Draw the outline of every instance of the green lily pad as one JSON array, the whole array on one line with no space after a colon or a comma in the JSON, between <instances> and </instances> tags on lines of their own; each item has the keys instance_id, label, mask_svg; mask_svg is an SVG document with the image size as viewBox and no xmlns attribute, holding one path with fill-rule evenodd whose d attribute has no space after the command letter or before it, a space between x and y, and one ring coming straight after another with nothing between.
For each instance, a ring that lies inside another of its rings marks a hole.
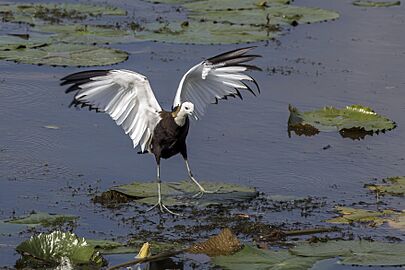
<instances>
[{"instance_id":1,"label":"green lily pad","mask_svg":"<svg viewBox=\"0 0 405 270\"><path fill-rule=\"evenodd\" d=\"M396 126L395 122L376 113L370 108L359 105L352 105L342 109L337 109L333 107L327 107L317 110L305 112L301 112L296 108L290 105L289 107L290 115L288 122L289 132L293 131L298 135L303 135L312 136L322 131L337 131L344 137L349 137L353 139L357 139L364 138L365 135L370 135L374 133L384 132L394 129Z\"/></svg>"},{"instance_id":2,"label":"green lily pad","mask_svg":"<svg viewBox=\"0 0 405 270\"><path fill-rule=\"evenodd\" d=\"M28 216L14 219L6 221L7 223L16 224L26 224L35 225L50 226L61 225L67 222L75 221L75 220L79 218L77 216L67 215L63 215L51 214L39 212L40 213L35 213L31 214Z\"/></svg>"},{"instance_id":3,"label":"green lily pad","mask_svg":"<svg viewBox=\"0 0 405 270\"><path fill-rule=\"evenodd\" d=\"M363 7L385 7L398 6L402 3L399 1L371 1L363 0L353 1L353 5Z\"/></svg>"},{"instance_id":4,"label":"green lily pad","mask_svg":"<svg viewBox=\"0 0 405 270\"><path fill-rule=\"evenodd\" d=\"M392 177L384 179L383 180L384 184L379 185L377 184L369 184L365 186L370 190L382 195L387 194L388 194L396 196L404 196L405 194L405 178L404 176L400 176L398 177Z\"/></svg>"},{"instance_id":5,"label":"green lily pad","mask_svg":"<svg viewBox=\"0 0 405 270\"><path fill-rule=\"evenodd\" d=\"M43 43L45 44L27 45L0 45L0 59L20 63L60 66L95 66L110 65L122 62L126 60L129 55L125 52L120 50L102 47L86 45L59 43L53 44Z\"/></svg>"},{"instance_id":6,"label":"green lily pad","mask_svg":"<svg viewBox=\"0 0 405 270\"><path fill-rule=\"evenodd\" d=\"M70 25L66 24L65 25L55 24L50 24L46 25L43 25L33 28L38 31L51 33L55 33L53 39L59 42L87 44L95 44L118 43L132 42L136 41L134 34L130 32L125 30L121 30L114 27L106 26L97 26L74 24Z\"/></svg>"},{"instance_id":7,"label":"green lily pad","mask_svg":"<svg viewBox=\"0 0 405 270\"><path fill-rule=\"evenodd\" d=\"M254 9L265 8L277 4L288 4L292 1L288 0L268 0L264 1L254 0L202 0L185 3L183 6L192 11L215 10L243 9Z\"/></svg>"},{"instance_id":8,"label":"green lily pad","mask_svg":"<svg viewBox=\"0 0 405 270\"><path fill-rule=\"evenodd\" d=\"M85 241L87 242L87 243L95 248L99 253L104 255L115 254L126 254L137 253L137 251L136 247L130 246L125 245L121 243L109 240L102 240L90 239Z\"/></svg>"},{"instance_id":9,"label":"green lily pad","mask_svg":"<svg viewBox=\"0 0 405 270\"><path fill-rule=\"evenodd\" d=\"M30 226L19 224L12 224L4 221L0 221L0 235L9 235L13 234L18 233L25 230L29 228Z\"/></svg>"},{"instance_id":10,"label":"green lily pad","mask_svg":"<svg viewBox=\"0 0 405 270\"><path fill-rule=\"evenodd\" d=\"M0 19L10 22L22 22L32 24L56 23L60 23L66 20L83 20L89 17L106 16L106 15L121 16L126 15L126 11L118 8L106 6L99 6L84 4L50 4L42 3L38 4L26 3L20 3L16 4L0 4Z\"/></svg>"},{"instance_id":11,"label":"green lily pad","mask_svg":"<svg viewBox=\"0 0 405 270\"><path fill-rule=\"evenodd\" d=\"M288 5L273 5L263 9L258 8L252 9L245 9L217 10L194 10L189 14L189 18L199 20L203 20L221 22L225 22L233 24L267 25L295 25L300 24L320 22L339 18L339 14L337 12L318 8L303 7Z\"/></svg>"},{"instance_id":12,"label":"green lily pad","mask_svg":"<svg viewBox=\"0 0 405 270\"><path fill-rule=\"evenodd\" d=\"M209 22L204 22L189 21L185 22L173 22L164 24L160 23L154 23L145 26L145 30L143 32L137 33L136 38L143 40L160 41L174 43L203 44L228 44L254 42L268 40L277 36L280 33L274 29L269 29L265 27L257 27L249 25L237 25L217 24Z\"/></svg>"},{"instance_id":13,"label":"green lily pad","mask_svg":"<svg viewBox=\"0 0 405 270\"><path fill-rule=\"evenodd\" d=\"M342 215L332 219L326 220L326 222L331 223L343 224L362 223L366 223L373 226L378 226L388 221L394 221L398 216L403 214L403 213L391 210L374 211L347 207L336 207L336 210Z\"/></svg>"},{"instance_id":14,"label":"green lily pad","mask_svg":"<svg viewBox=\"0 0 405 270\"><path fill-rule=\"evenodd\" d=\"M17 246L16 250L22 255L22 259L17 264L18 266L35 267L35 268L54 267L60 264L66 258L68 258L70 263L74 265L92 265L100 267L105 264L105 262L101 255L96 251L94 247L88 244L84 238L79 238L74 233L55 231L49 234L40 234L32 237L28 240L23 242Z\"/></svg>"},{"instance_id":15,"label":"green lily pad","mask_svg":"<svg viewBox=\"0 0 405 270\"><path fill-rule=\"evenodd\" d=\"M181 5L186 3L197 2L202 0L148 0L146 1L158 4L172 4Z\"/></svg>"},{"instance_id":16,"label":"green lily pad","mask_svg":"<svg viewBox=\"0 0 405 270\"><path fill-rule=\"evenodd\" d=\"M162 193L164 204L168 206L179 205L189 205L194 204L206 206L219 204L224 205L242 201L248 200L257 196L257 192L254 188L233 184L206 182L202 182L201 185L207 190L218 191L213 194L205 194L199 199L192 198L193 195L199 192L198 187L190 181L183 181L181 182L163 182L161 186ZM154 205L157 201L157 186L156 182L134 182L130 184L113 187L110 190L118 192L139 203Z\"/></svg>"},{"instance_id":17,"label":"green lily pad","mask_svg":"<svg viewBox=\"0 0 405 270\"><path fill-rule=\"evenodd\" d=\"M364 240L355 240L351 241L332 241L313 243L300 243L290 250L291 253L298 256L309 257L316 257L331 258L339 256L341 264L346 264L362 266L398 266L405 265L405 244L401 243L370 242Z\"/></svg>"},{"instance_id":18,"label":"green lily pad","mask_svg":"<svg viewBox=\"0 0 405 270\"><path fill-rule=\"evenodd\" d=\"M296 270L309 269L321 258L313 257L300 257L292 255L287 250L274 251L258 249L247 245L246 244L242 250L230 256L223 256L213 257L212 262L216 265L225 269L238 270L252 269L253 270Z\"/></svg>"}]
</instances>

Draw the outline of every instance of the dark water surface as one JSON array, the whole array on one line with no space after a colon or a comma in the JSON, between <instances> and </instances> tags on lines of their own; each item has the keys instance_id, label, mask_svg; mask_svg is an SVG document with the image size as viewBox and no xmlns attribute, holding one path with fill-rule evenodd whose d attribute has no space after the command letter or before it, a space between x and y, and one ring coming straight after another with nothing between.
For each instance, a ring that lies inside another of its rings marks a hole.
<instances>
[{"instance_id":1,"label":"dark water surface","mask_svg":"<svg viewBox=\"0 0 405 270\"><path fill-rule=\"evenodd\" d=\"M203 119L192 124L188 139L190 163L198 179L248 184L269 195L275 194L325 197L330 211L336 203L347 204L360 201L373 203L375 198L362 187L373 179L405 174L405 78L404 74L405 54L405 5L391 8L360 8L351 5L351 1L331 0L297 0L295 4L333 9L341 13L341 18L333 22L299 26L276 42L260 42L255 52L264 56L255 62L265 71L253 73L263 91L257 98L246 94L244 100L230 100L211 106ZM79 227L74 231L82 236L106 238L116 235L123 237L135 229L121 224L110 217L115 212L91 203L87 193L89 185L103 191L115 184L152 180L155 176L155 161L151 155L137 155L131 141L107 115L67 108L71 100L59 85L59 79L67 74L85 69L38 66L0 62L0 219L26 214L32 211L75 214L80 216ZM204 46L163 44L150 42L113 46L130 51L129 60L113 67L135 70L147 76L162 107L169 109L182 74L202 59L243 45ZM288 103L305 111L328 105L342 107L353 103L372 107L376 112L396 121L398 127L394 130L378 136L367 136L365 140L344 139L337 133L321 133L314 137L287 136ZM18 256L13 250L16 244L30 236L29 232L17 237L0 236L0 266L13 266ZM162 162L162 181L185 179L186 173L181 156ZM296 220L310 224L335 215L328 211L306 219L290 213L265 217L270 222L275 219ZM378 237L395 236L405 240L405 233L384 227L376 229L357 229L359 234ZM405 201L398 199L386 199L398 210L405 209ZM129 206L125 215L137 217L137 212ZM117 5L132 7L125 1L118 1ZM46 125L54 125L60 129L47 129Z\"/></svg>"}]
</instances>

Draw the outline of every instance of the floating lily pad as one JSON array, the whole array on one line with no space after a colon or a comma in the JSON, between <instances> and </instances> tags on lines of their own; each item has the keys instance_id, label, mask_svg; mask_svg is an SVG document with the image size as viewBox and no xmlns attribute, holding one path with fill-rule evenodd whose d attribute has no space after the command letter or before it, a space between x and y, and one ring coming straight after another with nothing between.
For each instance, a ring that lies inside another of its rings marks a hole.
<instances>
[{"instance_id":1,"label":"floating lily pad","mask_svg":"<svg viewBox=\"0 0 405 270\"><path fill-rule=\"evenodd\" d=\"M359 241L355 240L351 241L331 241L314 243L301 243L289 250L291 253L298 256L309 257L316 257L331 258L339 256L341 264L346 264L364 266L398 266L405 265L405 244L401 243L391 243L379 242Z\"/></svg>"},{"instance_id":2,"label":"floating lily pad","mask_svg":"<svg viewBox=\"0 0 405 270\"><path fill-rule=\"evenodd\" d=\"M339 14L333 11L317 8L303 7L288 5L273 5L263 9L245 9L217 10L201 11L197 10L193 10L189 15L190 18L200 20L204 20L220 22L227 22L233 24L267 25L295 25L299 24L320 22L339 18Z\"/></svg>"},{"instance_id":3,"label":"floating lily pad","mask_svg":"<svg viewBox=\"0 0 405 270\"><path fill-rule=\"evenodd\" d=\"M50 226L61 225L67 222L75 221L75 220L79 218L77 216L67 215L63 215L51 214L39 212L40 213L35 213L31 214L28 216L5 221L12 224L26 224L35 225Z\"/></svg>"},{"instance_id":4,"label":"floating lily pad","mask_svg":"<svg viewBox=\"0 0 405 270\"><path fill-rule=\"evenodd\" d=\"M86 45L59 43L53 44L43 43L45 44L27 45L0 45L0 59L20 63L61 66L95 66L110 65L125 61L129 55L125 52L120 50L108 48Z\"/></svg>"},{"instance_id":5,"label":"floating lily pad","mask_svg":"<svg viewBox=\"0 0 405 270\"><path fill-rule=\"evenodd\" d=\"M109 240L102 240L88 239L90 240L86 240L86 241L89 245L94 247L97 251L104 255L115 254L127 254L136 253L136 247L132 246L128 246L121 243Z\"/></svg>"},{"instance_id":6,"label":"floating lily pad","mask_svg":"<svg viewBox=\"0 0 405 270\"><path fill-rule=\"evenodd\" d=\"M403 210L401 215L400 215L395 218L395 220L390 220L388 221L388 225L393 228L401 231L405 231L405 210Z\"/></svg>"},{"instance_id":7,"label":"floating lily pad","mask_svg":"<svg viewBox=\"0 0 405 270\"><path fill-rule=\"evenodd\" d=\"M168 206L177 205L188 205L195 204L204 206L221 204L221 205L244 201L253 198L257 196L257 192L254 188L232 184L223 183L203 182L201 184L206 190L218 191L213 194L204 194L201 199L192 198L193 195L199 192L198 187L190 181L178 182L162 183L161 187L164 204ZM154 205L157 201L157 184L154 182L134 182L130 184L113 187L110 190L118 192L139 203Z\"/></svg>"},{"instance_id":8,"label":"floating lily pad","mask_svg":"<svg viewBox=\"0 0 405 270\"><path fill-rule=\"evenodd\" d=\"M370 190L382 195L387 194L398 196L404 196L405 194L405 179L404 175L399 177L392 177L384 179L383 180L384 184L379 185L377 184L369 184L365 186Z\"/></svg>"},{"instance_id":9,"label":"floating lily pad","mask_svg":"<svg viewBox=\"0 0 405 270\"><path fill-rule=\"evenodd\" d=\"M342 109L337 109L333 107L327 107L317 110L305 112L301 112L296 108L290 105L289 107L290 115L288 122L289 132L293 131L298 135L303 135L312 136L322 131L337 131L344 137L349 137L353 139L357 139L364 138L365 135L371 135L374 133L384 132L394 129L396 126L395 122L376 113L370 108L359 105L352 105Z\"/></svg>"},{"instance_id":10,"label":"floating lily pad","mask_svg":"<svg viewBox=\"0 0 405 270\"><path fill-rule=\"evenodd\" d=\"M277 36L280 32L264 27L257 27L249 25L238 25L216 24L208 22L185 21L187 22L173 22L164 24L156 23L146 25L144 32L137 33L136 37L139 39L144 40L160 41L173 43L204 44L227 44L253 42L268 40Z\"/></svg>"},{"instance_id":11,"label":"floating lily pad","mask_svg":"<svg viewBox=\"0 0 405 270\"><path fill-rule=\"evenodd\" d=\"M22 266L39 268L52 267L58 266L66 257L74 265L88 265L101 266L105 264L105 262L101 255L96 251L94 247L88 244L84 238L79 238L74 233L55 231L49 234L41 234L31 237L30 240L25 241L18 245L16 249L22 256L16 266Z\"/></svg>"},{"instance_id":12,"label":"floating lily pad","mask_svg":"<svg viewBox=\"0 0 405 270\"><path fill-rule=\"evenodd\" d=\"M25 230L30 227L30 226L19 224L12 224L4 221L0 221L0 235L9 235L13 234L18 233Z\"/></svg>"},{"instance_id":13,"label":"floating lily pad","mask_svg":"<svg viewBox=\"0 0 405 270\"><path fill-rule=\"evenodd\" d=\"M219 256L212 259L213 263L225 269L240 270L250 269L253 270L294 270L309 269L321 258L313 257L300 257L292 255L286 250L274 251L258 249L247 245L246 244L242 250L230 256Z\"/></svg>"},{"instance_id":14,"label":"floating lily pad","mask_svg":"<svg viewBox=\"0 0 405 270\"><path fill-rule=\"evenodd\" d=\"M111 26L96 26L75 24L69 25L50 24L48 25L42 25L34 28L34 29L42 32L55 33L54 37L53 39L59 42L93 44L119 43L132 42L136 41L134 34L130 32L125 30L121 30Z\"/></svg>"},{"instance_id":15,"label":"floating lily pad","mask_svg":"<svg viewBox=\"0 0 405 270\"><path fill-rule=\"evenodd\" d=\"M175 4L179 5L187 3L195 2L202 1L200 0L146 0L149 2L156 3L171 4Z\"/></svg>"},{"instance_id":16,"label":"floating lily pad","mask_svg":"<svg viewBox=\"0 0 405 270\"><path fill-rule=\"evenodd\" d=\"M353 5L363 7L385 7L398 6L402 3L399 1L371 1L363 0L353 1Z\"/></svg>"},{"instance_id":17,"label":"floating lily pad","mask_svg":"<svg viewBox=\"0 0 405 270\"><path fill-rule=\"evenodd\" d=\"M205 0L201 1L195 1L183 4L183 6L190 10L194 11L213 10L218 10L241 9L254 9L265 8L277 4L289 4L291 0L267 0L263 1L257 0Z\"/></svg>"},{"instance_id":18,"label":"floating lily pad","mask_svg":"<svg viewBox=\"0 0 405 270\"><path fill-rule=\"evenodd\" d=\"M334 223L346 224L359 223L366 223L373 226L378 226L388 221L395 221L398 216L403 214L400 212L389 210L376 211L345 207L336 207L336 210L342 215L332 219L330 219L325 222Z\"/></svg>"},{"instance_id":19,"label":"floating lily pad","mask_svg":"<svg viewBox=\"0 0 405 270\"><path fill-rule=\"evenodd\" d=\"M90 5L84 4L50 4L42 3L38 4L26 3L20 3L16 4L0 4L0 18L9 22L22 22L32 24L43 24L47 22L54 23L59 23L65 20L83 20L89 17L103 16L108 15L121 16L126 15L126 11L115 7Z\"/></svg>"}]
</instances>

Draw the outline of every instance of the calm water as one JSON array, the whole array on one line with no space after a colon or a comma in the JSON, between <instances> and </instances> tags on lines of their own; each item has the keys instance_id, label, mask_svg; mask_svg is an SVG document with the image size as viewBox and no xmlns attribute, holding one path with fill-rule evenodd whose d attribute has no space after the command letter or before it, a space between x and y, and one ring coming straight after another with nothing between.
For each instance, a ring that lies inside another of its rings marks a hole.
<instances>
[{"instance_id":1,"label":"calm water","mask_svg":"<svg viewBox=\"0 0 405 270\"><path fill-rule=\"evenodd\" d=\"M302 196L313 195L327 198L329 209L336 203L373 202L374 197L362 187L373 179L405 174L405 85L404 66L405 60L404 7L366 9L352 6L351 1L331 0L299 0L295 4L333 9L341 13L341 19L331 22L300 26L279 39L280 43L257 43L256 53L264 56L255 63L265 71L253 73L261 87L262 93L258 98L245 93L243 102L235 99L211 106L203 119L192 124L188 139L190 163L198 179L246 184L266 193ZM107 115L67 108L71 100L59 85L59 78L82 69L74 68L57 68L19 64L1 61L0 66L0 187L0 219L26 214L33 210L47 212L77 214L81 217L76 232L83 236L91 235L93 230L100 232L94 236L123 235L134 229L120 225L108 217L113 213L90 202L85 190L88 185L96 186L102 191L117 183L152 180L155 176L155 161L152 155L137 155L130 140ZM202 59L243 45L204 46L178 45L141 42L114 46L131 52L130 60L112 67L135 70L147 76L162 107L169 109L182 74ZM342 138L339 134L325 133L312 137L287 136L288 107L290 103L304 111L328 105L342 107L352 104L360 104L372 107L376 112L396 121L398 128L380 136L368 136L365 140L357 141ZM16 244L30 235L25 233L20 237L0 237L0 266L12 266L18 257L13 250ZM162 162L162 180L180 180L187 176L181 156ZM359 233L381 236L389 235L405 239L405 233L384 228ZM405 201L389 199L392 207L401 210L405 208ZM320 221L320 217L311 217L306 222ZM119 5L133 7L124 1L118 1ZM48 125L58 126L57 130L44 128ZM150 5L136 4L147 11ZM279 71L274 74L266 70L274 68ZM137 215L130 208L129 215ZM323 213L325 217L333 214Z\"/></svg>"}]
</instances>

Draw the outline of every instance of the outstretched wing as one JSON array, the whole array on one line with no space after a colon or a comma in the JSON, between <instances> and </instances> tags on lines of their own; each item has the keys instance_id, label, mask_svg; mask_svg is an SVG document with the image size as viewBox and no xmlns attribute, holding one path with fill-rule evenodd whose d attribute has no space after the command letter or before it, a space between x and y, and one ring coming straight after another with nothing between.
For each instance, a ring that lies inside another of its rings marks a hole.
<instances>
[{"instance_id":1,"label":"outstretched wing","mask_svg":"<svg viewBox=\"0 0 405 270\"><path fill-rule=\"evenodd\" d=\"M202 116L207 105L211 103L217 103L219 99L227 99L228 96L235 97L243 98L239 90L247 90L256 95L254 91L243 81L250 81L255 84L259 93L261 92L255 80L244 72L248 70L261 70L257 67L252 65L243 64L261 56L257 55L247 55L246 53L255 47L247 47L224 53L208 59L191 68L182 78L176 93L173 105L175 107L186 101L192 102L195 107L195 115Z\"/></svg>"},{"instance_id":2,"label":"outstretched wing","mask_svg":"<svg viewBox=\"0 0 405 270\"><path fill-rule=\"evenodd\" d=\"M159 114L162 110L154 95L146 76L127 70L94 70L75 73L67 76L61 79L63 81L61 85L71 84L66 93L77 91L71 105L86 107L108 113L114 121L124 129L125 133L131 137L135 148L139 143L142 151L148 148L154 129L161 118Z\"/></svg>"}]
</instances>

